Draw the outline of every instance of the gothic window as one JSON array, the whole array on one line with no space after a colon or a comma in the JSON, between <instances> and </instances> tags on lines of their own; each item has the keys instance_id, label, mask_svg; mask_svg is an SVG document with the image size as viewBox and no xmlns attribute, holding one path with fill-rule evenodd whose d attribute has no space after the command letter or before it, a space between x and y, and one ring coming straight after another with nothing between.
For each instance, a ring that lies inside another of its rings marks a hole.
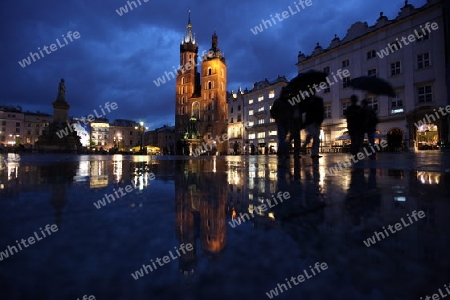
<instances>
[{"instance_id":1,"label":"gothic window","mask_svg":"<svg viewBox=\"0 0 450 300\"><path fill-rule=\"evenodd\" d=\"M200 117L200 106L199 101L198 103L197 101L192 104L192 116L197 118L198 120Z\"/></svg>"},{"instance_id":2,"label":"gothic window","mask_svg":"<svg viewBox=\"0 0 450 300\"><path fill-rule=\"evenodd\" d=\"M207 75L212 75L212 70L210 66L207 71Z\"/></svg>"}]
</instances>

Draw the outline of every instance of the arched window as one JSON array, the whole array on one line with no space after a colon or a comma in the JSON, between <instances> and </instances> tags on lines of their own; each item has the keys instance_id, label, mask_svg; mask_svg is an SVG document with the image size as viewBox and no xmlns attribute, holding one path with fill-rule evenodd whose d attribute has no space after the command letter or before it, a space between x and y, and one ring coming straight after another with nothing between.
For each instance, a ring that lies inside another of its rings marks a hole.
<instances>
[{"instance_id":1,"label":"arched window","mask_svg":"<svg viewBox=\"0 0 450 300\"><path fill-rule=\"evenodd\" d=\"M192 104L192 116L197 118L198 120L200 117L200 106L199 101L198 103L197 101Z\"/></svg>"},{"instance_id":2,"label":"arched window","mask_svg":"<svg viewBox=\"0 0 450 300\"><path fill-rule=\"evenodd\" d=\"M208 81L207 85L207 89L212 89L212 82L210 81Z\"/></svg>"},{"instance_id":3,"label":"arched window","mask_svg":"<svg viewBox=\"0 0 450 300\"><path fill-rule=\"evenodd\" d=\"M212 75L212 70L210 66L209 68L208 66L207 75Z\"/></svg>"},{"instance_id":4,"label":"arched window","mask_svg":"<svg viewBox=\"0 0 450 300\"><path fill-rule=\"evenodd\" d=\"M181 84L185 84L185 79L183 76L181 79Z\"/></svg>"}]
</instances>

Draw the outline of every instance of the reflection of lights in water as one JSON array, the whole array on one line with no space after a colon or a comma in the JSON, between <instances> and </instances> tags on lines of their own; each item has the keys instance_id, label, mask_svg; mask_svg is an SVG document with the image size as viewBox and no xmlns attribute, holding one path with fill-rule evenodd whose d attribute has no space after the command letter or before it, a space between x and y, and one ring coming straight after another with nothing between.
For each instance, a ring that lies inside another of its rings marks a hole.
<instances>
[{"instance_id":1,"label":"reflection of lights in water","mask_svg":"<svg viewBox=\"0 0 450 300\"><path fill-rule=\"evenodd\" d=\"M395 195L394 200L400 202L404 202L406 201L406 197L402 196L396 196Z\"/></svg>"},{"instance_id":2,"label":"reflection of lights in water","mask_svg":"<svg viewBox=\"0 0 450 300\"><path fill-rule=\"evenodd\" d=\"M268 216L270 219L275 220L275 217L273 212L269 212L268 215Z\"/></svg>"},{"instance_id":3,"label":"reflection of lights in water","mask_svg":"<svg viewBox=\"0 0 450 300\"><path fill-rule=\"evenodd\" d=\"M237 214L234 207L233 206L232 212L232 214L231 217L233 221L235 219Z\"/></svg>"},{"instance_id":4,"label":"reflection of lights in water","mask_svg":"<svg viewBox=\"0 0 450 300\"><path fill-rule=\"evenodd\" d=\"M441 174L437 172L430 172L420 171L418 172L417 173L417 180L421 182L423 184L431 185L434 184L439 184L440 182L440 180Z\"/></svg>"},{"instance_id":5,"label":"reflection of lights in water","mask_svg":"<svg viewBox=\"0 0 450 300\"><path fill-rule=\"evenodd\" d=\"M254 205L253 204L249 204L248 210L250 214L251 212L251 215L254 211Z\"/></svg>"},{"instance_id":6,"label":"reflection of lights in water","mask_svg":"<svg viewBox=\"0 0 450 300\"><path fill-rule=\"evenodd\" d=\"M217 170L216 169L216 163L217 161L215 155L213 158L213 168L212 170L215 174Z\"/></svg>"}]
</instances>

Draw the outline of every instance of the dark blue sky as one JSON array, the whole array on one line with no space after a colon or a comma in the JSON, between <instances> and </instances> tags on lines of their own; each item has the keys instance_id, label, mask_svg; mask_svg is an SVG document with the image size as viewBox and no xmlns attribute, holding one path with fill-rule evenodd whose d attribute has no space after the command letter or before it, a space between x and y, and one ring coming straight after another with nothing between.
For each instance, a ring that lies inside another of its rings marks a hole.
<instances>
[{"instance_id":1,"label":"dark blue sky","mask_svg":"<svg viewBox=\"0 0 450 300\"><path fill-rule=\"evenodd\" d=\"M141 4L121 16L115 11L128 3L124 0L101 1L97 0L43 1L3 0L0 5L0 64L2 68L0 75L0 104L21 105L24 110L52 112L51 102L56 99L59 78L66 78L67 99L71 107L69 114L77 118L89 114L100 105L114 101L118 103L118 109L107 115L111 121L115 118L126 118L144 122L152 129L158 126L174 123L175 80L171 80L158 88L152 81L179 66L179 43L186 29L188 7L192 9L191 18L199 46L199 53L211 47L211 36L215 29L219 37L219 48L224 52L228 67L228 91L235 90L240 86L250 88L255 81L275 78L279 75L284 75L289 79L295 76L298 50L310 55L317 42L327 48L335 33L342 39L352 23L365 20L370 25L374 24L381 10L390 19L395 18L404 4L403 0L382 1L376 0L349 0L343 1L311 0L312 4L287 18L256 35L249 30L277 13L292 10L297 11L293 0L266 1L204 0L185 1L181 4L170 1L139 0ZM57 37L63 46L39 59L24 68L17 63L47 45L56 44ZM66 36L69 31L78 31L81 37L65 44L62 35ZM408 1L417 8L424 5L426 0Z\"/></svg>"}]
</instances>

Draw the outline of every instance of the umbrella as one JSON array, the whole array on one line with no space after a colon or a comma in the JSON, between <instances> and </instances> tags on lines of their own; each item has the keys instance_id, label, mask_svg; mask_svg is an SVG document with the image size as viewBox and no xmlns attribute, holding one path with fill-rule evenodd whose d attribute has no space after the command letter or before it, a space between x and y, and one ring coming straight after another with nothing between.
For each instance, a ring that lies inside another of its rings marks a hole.
<instances>
[{"instance_id":1,"label":"umbrella","mask_svg":"<svg viewBox=\"0 0 450 300\"><path fill-rule=\"evenodd\" d=\"M377 95L386 95L391 97L395 97L395 92L391 84L383 79L373 76L361 76L351 80L350 85L354 88L360 90L364 90Z\"/></svg>"},{"instance_id":2,"label":"umbrella","mask_svg":"<svg viewBox=\"0 0 450 300\"><path fill-rule=\"evenodd\" d=\"M326 84L326 78L328 74L323 72L311 69L311 70L301 73L299 73L296 77L291 80L287 86L287 88L291 90L292 91L296 91L307 90L314 84L320 84L321 82L325 82ZM310 87L307 86L309 85Z\"/></svg>"}]
</instances>

